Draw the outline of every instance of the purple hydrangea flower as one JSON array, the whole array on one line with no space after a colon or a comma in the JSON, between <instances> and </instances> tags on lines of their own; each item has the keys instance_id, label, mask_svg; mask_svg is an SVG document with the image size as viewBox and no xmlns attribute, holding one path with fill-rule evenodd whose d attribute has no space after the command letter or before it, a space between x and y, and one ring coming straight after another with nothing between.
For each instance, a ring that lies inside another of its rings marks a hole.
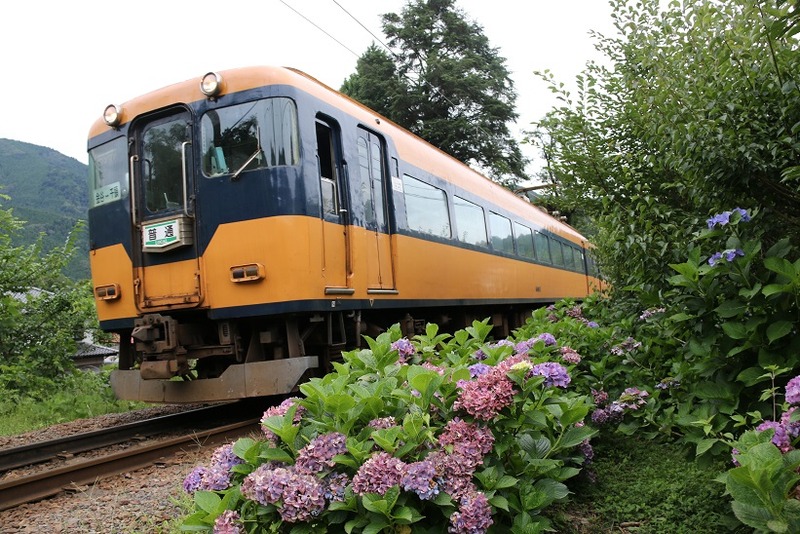
<instances>
[{"instance_id":1,"label":"purple hydrangea flower","mask_svg":"<svg viewBox=\"0 0 800 534\"><path fill-rule=\"evenodd\" d=\"M561 364L554 362L544 362L533 366L531 373L535 375L545 376L544 386L548 387L553 386L564 388L570 383L571 379L566 368Z\"/></svg>"},{"instance_id":2,"label":"purple hydrangea flower","mask_svg":"<svg viewBox=\"0 0 800 534\"><path fill-rule=\"evenodd\" d=\"M534 339L543 341L546 346L552 346L556 344L556 339L552 334L548 333L543 333L541 334Z\"/></svg>"},{"instance_id":3,"label":"purple hydrangea flower","mask_svg":"<svg viewBox=\"0 0 800 534\"><path fill-rule=\"evenodd\" d=\"M658 307L656 308L651 308L644 310L640 316L639 315L639 320L643 321L648 319L652 317L657 314L665 312L667 310L663 307Z\"/></svg>"},{"instance_id":4,"label":"purple hydrangea flower","mask_svg":"<svg viewBox=\"0 0 800 534\"><path fill-rule=\"evenodd\" d=\"M470 374L471 378L474 379L485 374L491 370L491 366L480 362L469 366Z\"/></svg>"},{"instance_id":5,"label":"purple hydrangea flower","mask_svg":"<svg viewBox=\"0 0 800 534\"><path fill-rule=\"evenodd\" d=\"M610 352L615 355L620 356L627 352L632 351L641 347L641 342L636 341L633 337L629 337L621 343L611 348Z\"/></svg>"},{"instance_id":6,"label":"purple hydrangea flower","mask_svg":"<svg viewBox=\"0 0 800 534\"><path fill-rule=\"evenodd\" d=\"M448 533L459 534L484 534L493 523L491 515L491 507L486 496L482 493L476 492L465 496L461 500L459 510L451 515L448 529Z\"/></svg>"},{"instance_id":7,"label":"purple hydrangea flower","mask_svg":"<svg viewBox=\"0 0 800 534\"><path fill-rule=\"evenodd\" d=\"M675 388L680 386L680 382L672 377L668 377L663 379L658 383L655 386L656 389L665 390Z\"/></svg>"},{"instance_id":8,"label":"purple hydrangea flower","mask_svg":"<svg viewBox=\"0 0 800 534\"><path fill-rule=\"evenodd\" d=\"M788 403L793 405L800 404L800 375L793 378L787 383L786 388L786 393L785 398Z\"/></svg>"},{"instance_id":9,"label":"purple hydrangea flower","mask_svg":"<svg viewBox=\"0 0 800 534\"><path fill-rule=\"evenodd\" d=\"M212 453L211 462L212 468L216 467L224 471L229 471L235 465L243 463L243 460L236 456L233 450L233 442L219 447Z\"/></svg>"},{"instance_id":10,"label":"purple hydrangea flower","mask_svg":"<svg viewBox=\"0 0 800 534\"><path fill-rule=\"evenodd\" d=\"M781 415L781 425L785 428L788 435L792 438L797 438L800 434L800 421L791 421L791 417L793 413L798 409L795 405Z\"/></svg>"},{"instance_id":11,"label":"purple hydrangea flower","mask_svg":"<svg viewBox=\"0 0 800 534\"><path fill-rule=\"evenodd\" d=\"M473 353L473 357L475 360L482 361L486 359L488 355L481 349L479 349Z\"/></svg>"},{"instance_id":12,"label":"purple hydrangea flower","mask_svg":"<svg viewBox=\"0 0 800 534\"><path fill-rule=\"evenodd\" d=\"M449 454L443 451L435 451L428 455L426 459L432 462L436 469L437 479L441 489L455 499L458 499L477 490L473 481L475 466L466 458L462 454L456 453Z\"/></svg>"},{"instance_id":13,"label":"purple hydrangea flower","mask_svg":"<svg viewBox=\"0 0 800 534\"><path fill-rule=\"evenodd\" d=\"M367 426L374 429L386 429L391 428L397 426L396 420L392 415L387 417L379 418L374 419L369 422Z\"/></svg>"},{"instance_id":14,"label":"purple hydrangea flower","mask_svg":"<svg viewBox=\"0 0 800 534\"><path fill-rule=\"evenodd\" d=\"M391 344L391 349L398 351L399 358L401 363L405 363L407 357L413 354L415 350L411 342L407 338L403 337L404 338L399 339Z\"/></svg>"},{"instance_id":15,"label":"purple hydrangea flower","mask_svg":"<svg viewBox=\"0 0 800 534\"><path fill-rule=\"evenodd\" d=\"M429 500L434 498L440 491L439 485L437 481L435 465L428 459L408 464L400 482L402 488L406 491L414 492L423 500Z\"/></svg>"},{"instance_id":16,"label":"purple hydrangea flower","mask_svg":"<svg viewBox=\"0 0 800 534\"><path fill-rule=\"evenodd\" d=\"M186 493L192 494L199 489L201 489L201 484L203 476L207 470L207 468L203 466L197 466L186 476L183 483L183 487Z\"/></svg>"},{"instance_id":17,"label":"purple hydrangea flower","mask_svg":"<svg viewBox=\"0 0 800 534\"><path fill-rule=\"evenodd\" d=\"M576 365L582 361L581 357L579 353L570 347L564 345L560 350L562 360L567 363Z\"/></svg>"},{"instance_id":18,"label":"purple hydrangea flower","mask_svg":"<svg viewBox=\"0 0 800 534\"><path fill-rule=\"evenodd\" d=\"M647 403L646 398L650 395L647 391L632 387L630 388L626 388L620 396L618 400L619 404L625 409L636 410Z\"/></svg>"},{"instance_id":19,"label":"purple hydrangea flower","mask_svg":"<svg viewBox=\"0 0 800 534\"><path fill-rule=\"evenodd\" d=\"M335 464L333 458L338 455L347 453L346 440L346 435L336 432L330 433L318 436L305 446L298 452L295 464L295 469L299 472L313 475L333 468Z\"/></svg>"},{"instance_id":20,"label":"purple hydrangea flower","mask_svg":"<svg viewBox=\"0 0 800 534\"><path fill-rule=\"evenodd\" d=\"M276 435L264 425L264 421L268 418L274 416L283 416L287 414L290 408L300 400L299 398L294 397L283 400L278 406L272 406L265 411L261 421L262 429L267 439L275 444L278 440L278 436ZM293 418L293 422L295 425L299 424L306 409L304 406L298 404L298 406Z\"/></svg>"},{"instance_id":21,"label":"purple hydrangea flower","mask_svg":"<svg viewBox=\"0 0 800 534\"><path fill-rule=\"evenodd\" d=\"M325 488L317 477L296 472L292 472L290 477L282 494L282 504L279 508L279 514L284 521L291 523L306 522L319 515L325 510Z\"/></svg>"},{"instance_id":22,"label":"purple hydrangea flower","mask_svg":"<svg viewBox=\"0 0 800 534\"><path fill-rule=\"evenodd\" d=\"M526 340L520 342L515 345L515 353L525 353L529 352L536 340L534 337L530 339Z\"/></svg>"},{"instance_id":23,"label":"purple hydrangea flower","mask_svg":"<svg viewBox=\"0 0 800 534\"><path fill-rule=\"evenodd\" d=\"M353 479L353 491L360 496L366 493L376 493L383 495L392 487L400 484L406 465L399 459L393 457L385 452L381 452L366 460L358 470Z\"/></svg>"},{"instance_id":24,"label":"purple hydrangea flower","mask_svg":"<svg viewBox=\"0 0 800 534\"><path fill-rule=\"evenodd\" d=\"M774 434L770 441L783 452L787 452L792 449L791 444L791 440L786 428L786 427L779 422L766 420L755 429L760 432L770 429L774 429Z\"/></svg>"},{"instance_id":25,"label":"purple hydrangea flower","mask_svg":"<svg viewBox=\"0 0 800 534\"><path fill-rule=\"evenodd\" d=\"M280 467L276 468L268 464L263 464L245 478L241 486L242 494L247 498L264 505L277 503L282 498L284 490L288 486L292 472L287 468Z\"/></svg>"},{"instance_id":26,"label":"purple hydrangea flower","mask_svg":"<svg viewBox=\"0 0 800 534\"><path fill-rule=\"evenodd\" d=\"M592 389L591 392L594 402L597 406L601 407L606 405L609 398L608 393L602 390L598 390Z\"/></svg>"},{"instance_id":27,"label":"purple hydrangea flower","mask_svg":"<svg viewBox=\"0 0 800 534\"><path fill-rule=\"evenodd\" d=\"M599 326L600 325L596 322L594 321L590 321L585 324L590 328L598 328Z\"/></svg>"},{"instance_id":28,"label":"purple hydrangea flower","mask_svg":"<svg viewBox=\"0 0 800 534\"><path fill-rule=\"evenodd\" d=\"M583 319L583 314L581 306L573 306L573 307L569 309L565 312L567 316L571 317L578 320Z\"/></svg>"},{"instance_id":29,"label":"purple hydrangea flower","mask_svg":"<svg viewBox=\"0 0 800 534\"><path fill-rule=\"evenodd\" d=\"M495 440L490 428L474 423L464 421L457 417L448 421L438 439L439 445L443 447L451 446L454 453L460 454L474 467L482 463L483 457L491 451Z\"/></svg>"},{"instance_id":30,"label":"purple hydrangea flower","mask_svg":"<svg viewBox=\"0 0 800 534\"><path fill-rule=\"evenodd\" d=\"M230 471L223 469L218 466L213 466L206 470L202 477L200 488L207 491L221 491L230 487Z\"/></svg>"},{"instance_id":31,"label":"purple hydrangea flower","mask_svg":"<svg viewBox=\"0 0 800 534\"><path fill-rule=\"evenodd\" d=\"M244 534L243 526L241 523L241 517L238 511L230 510L226 510L216 518L213 528L213 534Z\"/></svg>"},{"instance_id":32,"label":"purple hydrangea flower","mask_svg":"<svg viewBox=\"0 0 800 534\"><path fill-rule=\"evenodd\" d=\"M326 476L323 480L324 489L325 489L324 495L327 500L331 502L338 501L344 501L345 492L347 485L351 482L347 474L334 472Z\"/></svg>"}]
</instances>

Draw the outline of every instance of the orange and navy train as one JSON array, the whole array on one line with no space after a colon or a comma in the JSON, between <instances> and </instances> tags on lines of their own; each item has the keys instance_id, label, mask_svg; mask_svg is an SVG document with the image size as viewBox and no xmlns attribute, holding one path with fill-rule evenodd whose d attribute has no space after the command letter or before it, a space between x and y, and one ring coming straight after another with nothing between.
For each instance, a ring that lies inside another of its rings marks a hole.
<instances>
[{"instance_id":1,"label":"orange and navy train","mask_svg":"<svg viewBox=\"0 0 800 534\"><path fill-rule=\"evenodd\" d=\"M292 68L255 67L216 72L157 90L118 106L112 104L91 128L88 143L91 202L89 211L90 257L96 303L102 329L121 335L119 370L112 374L112 385L119 398L155 402L195 402L289 393L310 375L326 368L331 354L358 346L361 338L397 322L409 336L429 321L455 328L489 316L501 334L520 324L532 308L565 297L584 298L597 282L585 239L578 232L367 108Z\"/></svg>"}]
</instances>

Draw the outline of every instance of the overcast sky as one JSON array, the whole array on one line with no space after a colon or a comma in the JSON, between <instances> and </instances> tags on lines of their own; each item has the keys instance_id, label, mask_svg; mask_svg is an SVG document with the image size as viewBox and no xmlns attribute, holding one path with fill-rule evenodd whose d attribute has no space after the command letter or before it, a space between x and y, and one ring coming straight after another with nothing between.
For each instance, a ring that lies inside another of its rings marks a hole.
<instances>
[{"instance_id":1,"label":"overcast sky","mask_svg":"<svg viewBox=\"0 0 800 534\"><path fill-rule=\"evenodd\" d=\"M357 58L375 39L369 32L382 39L380 14L400 11L406 0L275 0L243 1L171 0L103 1L23 0L5 4L0 32L0 61L2 81L0 92L0 137L46 146L86 163L86 138L90 126L109 103L121 103L143 93L216 70L253 65L280 65L298 68L337 89L355 69ZM516 87L519 122L513 129L517 136L555 104L545 84L533 75L534 70L551 69L561 81L571 83L589 59L598 59L589 30L612 34L610 8L606 0L457 0L457 5L482 27L491 44L506 59Z\"/></svg>"}]
</instances>

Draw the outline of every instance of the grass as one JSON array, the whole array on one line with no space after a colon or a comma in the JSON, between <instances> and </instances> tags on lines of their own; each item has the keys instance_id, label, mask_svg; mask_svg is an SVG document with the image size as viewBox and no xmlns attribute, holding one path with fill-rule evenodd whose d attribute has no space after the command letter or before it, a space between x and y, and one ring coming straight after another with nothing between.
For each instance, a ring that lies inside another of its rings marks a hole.
<instances>
[{"instance_id":1,"label":"grass","mask_svg":"<svg viewBox=\"0 0 800 534\"><path fill-rule=\"evenodd\" d=\"M118 413L147 407L147 404L116 400L108 383L107 373L77 372L64 380L50 391L33 397L13 398L6 396L0 399L0 436L19 434L56 424L111 413Z\"/></svg>"},{"instance_id":2,"label":"grass","mask_svg":"<svg viewBox=\"0 0 800 534\"><path fill-rule=\"evenodd\" d=\"M582 473L571 485L571 501L549 510L547 514L553 521L557 532L565 534L595 534L613 532L644 534L697 534L727 532L750 532L734 518L728 497L724 496L724 486L713 479L727 467L721 463L711 468L702 468L684 453L678 444L645 441L632 437L612 436L593 440L595 455L591 473Z\"/></svg>"}]
</instances>

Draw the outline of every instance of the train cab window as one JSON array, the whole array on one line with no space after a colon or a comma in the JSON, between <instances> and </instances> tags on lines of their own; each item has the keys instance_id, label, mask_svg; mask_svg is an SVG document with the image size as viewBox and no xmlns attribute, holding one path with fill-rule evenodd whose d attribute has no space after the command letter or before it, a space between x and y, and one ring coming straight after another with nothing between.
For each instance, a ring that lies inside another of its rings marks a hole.
<instances>
[{"instance_id":1,"label":"train cab window","mask_svg":"<svg viewBox=\"0 0 800 534\"><path fill-rule=\"evenodd\" d=\"M127 144L125 137L121 137L94 148L89 153L90 207L94 207L121 199L127 196L129 188L129 184Z\"/></svg>"},{"instance_id":2,"label":"train cab window","mask_svg":"<svg viewBox=\"0 0 800 534\"><path fill-rule=\"evenodd\" d=\"M507 218L496 213L490 212L491 243L494 250L510 254L514 254L514 248L511 221Z\"/></svg>"},{"instance_id":3,"label":"train cab window","mask_svg":"<svg viewBox=\"0 0 800 534\"><path fill-rule=\"evenodd\" d=\"M446 196L445 191L405 174L403 174L403 185L406 214L409 229L440 237L451 238L451 230Z\"/></svg>"},{"instance_id":4,"label":"train cab window","mask_svg":"<svg viewBox=\"0 0 800 534\"><path fill-rule=\"evenodd\" d=\"M213 177L260 168L299 164L299 139L297 125L297 112L293 101L287 98L269 98L261 100L210 110L204 114L201 120L201 147L203 172L206 176Z\"/></svg>"},{"instance_id":5,"label":"train cab window","mask_svg":"<svg viewBox=\"0 0 800 534\"><path fill-rule=\"evenodd\" d=\"M454 195L454 204L455 224L457 231L457 238L462 242L484 247L488 244L484 211L481 207L471 202Z\"/></svg>"},{"instance_id":6,"label":"train cab window","mask_svg":"<svg viewBox=\"0 0 800 534\"><path fill-rule=\"evenodd\" d=\"M537 259L542 262L550 264L553 263L552 257L550 251L550 241L547 235L538 231L534 231L534 246Z\"/></svg>"},{"instance_id":7,"label":"train cab window","mask_svg":"<svg viewBox=\"0 0 800 534\"><path fill-rule=\"evenodd\" d=\"M329 125L317 120L316 127L317 149L317 160L319 173L321 192L321 200L323 213L334 215L338 215L338 206L336 186L336 171L334 138L333 131Z\"/></svg>"},{"instance_id":8,"label":"train cab window","mask_svg":"<svg viewBox=\"0 0 800 534\"><path fill-rule=\"evenodd\" d=\"M514 222L514 230L517 247L517 251L518 255L525 258L534 259L534 250L533 233L531 229L524 225Z\"/></svg>"}]
</instances>

